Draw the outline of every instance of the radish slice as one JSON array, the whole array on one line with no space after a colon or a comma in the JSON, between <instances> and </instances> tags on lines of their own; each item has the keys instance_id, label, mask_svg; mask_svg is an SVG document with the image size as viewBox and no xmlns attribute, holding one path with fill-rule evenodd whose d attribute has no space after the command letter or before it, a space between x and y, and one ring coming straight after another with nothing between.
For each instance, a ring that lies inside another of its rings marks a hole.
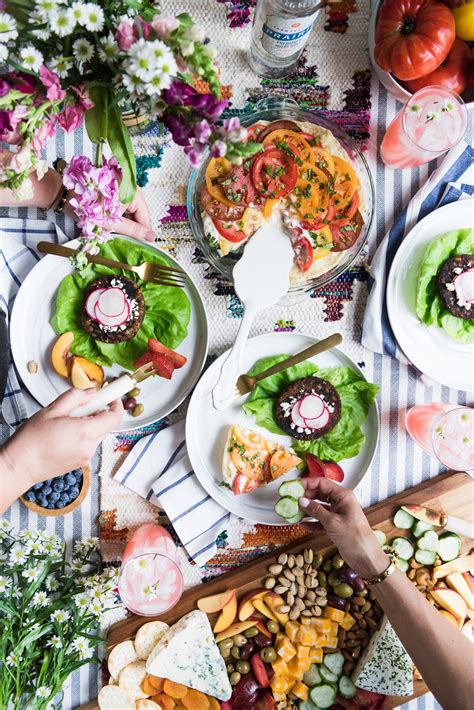
<instances>
[{"instance_id":1,"label":"radish slice","mask_svg":"<svg viewBox=\"0 0 474 710\"><path fill-rule=\"evenodd\" d=\"M291 418L296 427L298 427L303 429L307 428L304 420L299 413L299 402L297 402L292 406L291 413Z\"/></svg>"},{"instance_id":2,"label":"radish slice","mask_svg":"<svg viewBox=\"0 0 474 710\"><path fill-rule=\"evenodd\" d=\"M118 288L110 288L105 290L105 292L101 294L98 300L98 308L105 316L114 317L121 315L124 311L126 300L124 292Z\"/></svg>"},{"instance_id":3,"label":"radish slice","mask_svg":"<svg viewBox=\"0 0 474 710\"><path fill-rule=\"evenodd\" d=\"M91 292L88 297L86 303L85 308L87 313L89 317L95 320L96 319L95 312L95 308L100 297L106 289L98 289Z\"/></svg>"},{"instance_id":4,"label":"radish slice","mask_svg":"<svg viewBox=\"0 0 474 710\"><path fill-rule=\"evenodd\" d=\"M462 301L468 303L474 303L474 269L470 269L458 275L454 280L454 285L457 297Z\"/></svg>"},{"instance_id":5,"label":"radish slice","mask_svg":"<svg viewBox=\"0 0 474 710\"><path fill-rule=\"evenodd\" d=\"M304 419L305 425L307 428L314 429L320 429L324 427L328 424L330 419L330 415L329 411L326 407L323 413L320 417L311 419Z\"/></svg>"},{"instance_id":6,"label":"radish slice","mask_svg":"<svg viewBox=\"0 0 474 710\"><path fill-rule=\"evenodd\" d=\"M96 319L103 325L109 327L117 327L125 323L128 319L130 315L130 307L127 301L125 301L125 307L122 312L122 313L116 316L104 316L97 304L95 311L96 315Z\"/></svg>"},{"instance_id":7,"label":"radish slice","mask_svg":"<svg viewBox=\"0 0 474 710\"><path fill-rule=\"evenodd\" d=\"M337 463L331 462L323 462L322 464L324 468L324 476L329 479L341 483L343 480L345 475L343 470Z\"/></svg>"},{"instance_id":8,"label":"radish slice","mask_svg":"<svg viewBox=\"0 0 474 710\"><path fill-rule=\"evenodd\" d=\"M325 403L319 395L310 394L302 398L299 403L299 413L303 419L315 419L321 417L325 409Z\"/></svg>"}]
</instances>

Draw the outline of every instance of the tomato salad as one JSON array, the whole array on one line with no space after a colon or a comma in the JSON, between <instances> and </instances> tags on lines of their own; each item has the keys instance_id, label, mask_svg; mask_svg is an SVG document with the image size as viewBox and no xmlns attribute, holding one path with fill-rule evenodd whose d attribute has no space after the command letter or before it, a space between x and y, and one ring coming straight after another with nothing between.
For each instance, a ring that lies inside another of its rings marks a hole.
<instances>
[{"instance_id":1,"label":"tomato salad","mask_svg":"<svg viewBox=\"0 0 474 710\"><path fill-rule=\"evenodd\" d=\"M359 181L350 159L345 150L329 130L309 123L300 124L286 119L269 123L257 123L249 128L249 138L262 143L262 150L239 166L230 164L225 158L212 158L208 164L200 197L204 230L209 244L223 256L240 249L266 220L280 219L283 226L288 232L295 254L295 264L292 275L292 282L308 279L330 271L342 257L342 253L356 243L363 227L362 198Z\"/></svg>"}]
</instances>

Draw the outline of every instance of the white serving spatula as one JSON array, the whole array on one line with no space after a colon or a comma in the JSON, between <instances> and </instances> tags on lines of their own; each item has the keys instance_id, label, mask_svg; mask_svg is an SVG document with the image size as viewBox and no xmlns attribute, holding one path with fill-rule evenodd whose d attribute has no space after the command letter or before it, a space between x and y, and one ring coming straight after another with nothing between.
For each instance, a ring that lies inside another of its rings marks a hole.
<instances>
[{"instance_id":1,"label":"white serving spatula","mask_svg":"<svg viewBox=\"0 0 474 710\"><path fill-rule=\"evenodd\" d=\"M278 225L269 223L265 225L254 234L246 246L242 256L233 269L234 288L244 308L244 312L237 336L230 353L223 364L219 378L212 392L214 407L219 410L227 408L235 398L234 390L237 379L243 370L243 353L252 323L257 312L275 303L288 292L289 284L289 274L293 262L294 254L289 237Z\"/></svg>"}]
</instances>

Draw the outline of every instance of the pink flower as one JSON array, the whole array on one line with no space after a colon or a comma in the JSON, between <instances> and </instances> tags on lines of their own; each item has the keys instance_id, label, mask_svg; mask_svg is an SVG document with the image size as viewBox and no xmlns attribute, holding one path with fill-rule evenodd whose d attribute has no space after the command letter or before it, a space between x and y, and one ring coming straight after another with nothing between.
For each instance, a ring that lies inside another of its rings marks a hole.
<instances>
[{"instance_id":1,"label":"pink flower","mask_svg":"<svg viewBox=\"0 0 474 710\"><path fill-rule=\"evenodd\" d=\"M168 37L171 33L179 27L179 22L176 18L171 16L167 16L155 15L152 21L151 25L159 39L164 39Z\"/></svg>"},{"instance_id":2,"label":"pink flower","mask_svg":"<svg viewBox=\"0 0 474 710\"><path fill-rule=\"evenodd\" d=\"M58 75L51 71L44 65L42 65L39 71L40 79L47 91L46 93L48 100L53 101L57 100L62 101L66 96L66 92L61 88L60 79Z\"/></svg>"},{"instance_id":3,"label":"pink flower","mask_svg":"<svg viewBox=\"0 0 474 710\"><path fill-rule=\"evenodd\" d=\"M29 171L32 167L32 158L31 143L25 143L20 150L13 154L10 164L10 169L14 170L17 175L25 171Z\"/></svg>"},{"instance_id":4,"label":"pink flower","mask_svg":"<svg viewBox=\"0 0 474 710\"><path fill-rule=\"evenodd\" d=\"M0 140L11 145L18 145L23 139L19 131L19 126L28 113L28 107L22 105L18 105L11 111L1 111L0 132Z\"/></svg>"},{"instance_id":5,"label":"pink flower","mask_svg":"<svg viewBox=\"0 0 474 710\"><path fill-rule=\"evenodd\" d=\"M153 28L151 24L145 21L140 17L135 17L134 22L134 26L136 34L136 39L138 39L140 35L138 29L138 25L141 25L141 32L145 40L148 40L150 34Z\"/></svg>"},{"instance_id":6,"label":"pink flower","mask_svg":"<svg viewBox=\"0 0 474 710\"><path fill-rule=\"evenodd\" d=\"M37 86L36 78L34 76L24 73L26 72L14 71L16 72L11 72L3 76L3 78L8 80L12 84L14 88L21 92L25 94L32 94L36 92Z\"/></svg>"},{"instance_id":7,"label":"pink flower","mask_svg":"<svg viewBox=\"0 0 474 710\"><path fill-rule=\"evenodd\" d=\"M44 120L41 124L36 130L33 136L32 141L32 145L33 149L38 156L41 150L45 147L47 139L55 135L56 127L56 122L57 118L52 116L48 120Z\"/></svg>"},{"instance_id":8,"label":"pink flower","mask_svg":"<svg viewBox=\"0 0 474 710\"><path fill-rule=\"evenodd\" d=\"M68 133L78 128L82 123L85 112L85 110L81 102L73 105L67 105L64 109L62 113L58 115L58 124Z\"/></svg>"},{"instance_id":9,"label":"pink flower","mask_svg":"<svg viewBox=\"0 0 474 710\"><path fill-rule=\"evenodd\" d=\"M78 87L71 86L73 91L78 97L81 104L86 111L94 106L94 102L90 98L88 90L85 84L82 84Z\"/></svg>"},{"instance_id":10,"label":"pink flower","mask_svg":"<svg viewBox=\"0 0 474 710\"><path fill-rule=\"evenodd\" d=\"M123 51L128 51L132 45L133 45L137 38L135 35L135 29L132 23L128 21L122 20L119 25L115 36L117 40L119 48Z\"/></svg>"}]
</instances>

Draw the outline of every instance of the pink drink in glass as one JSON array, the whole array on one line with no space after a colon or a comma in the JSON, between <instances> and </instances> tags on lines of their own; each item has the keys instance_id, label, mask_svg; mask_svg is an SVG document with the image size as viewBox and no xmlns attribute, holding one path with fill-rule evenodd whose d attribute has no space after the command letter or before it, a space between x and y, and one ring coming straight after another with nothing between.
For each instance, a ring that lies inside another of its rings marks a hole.
<instances>
[{"instance_id":1,"label":"pink drink in glass","mask_svg":"<svg viewBox=\"0 0 474 710\"><path fill-rule=\"evenodd\" d=\"M412 168L430 161L446 152L457 144L465 134L467 122L467 112L464 102L456 93L438 86L425 87L414 94L388 127L381 146L381 157L387 166L393 168Z\"/></svg>"},{"instance_id":2,"label":"pink drink in glass","mask_svg":"<svg viewBox=\"0 0 474 710\"><path fill-rule=\"evenodd\" d=\"M173 607L179 600L183 591L183 577L180 569L176 546L168 532L162 527L155 524L144 524L134 532L124 551L119 582L119 592L122 600L126 607L136 614L146 616L152 616L161 614Z\"/></svg>"},{"instance_id":3,"label":"pink drink in glass","mask_svg":"<svg viewBox=\"0 0 474 710\"><path fill-rule=\"evenodd\" d=\"M474 409L451 404L432 403L425 405L416 405L408 411L405 422L408 433L427 453L436 458L444 465L452 470L463 471L474 469Z\"/></svg>"}]
</instances>

